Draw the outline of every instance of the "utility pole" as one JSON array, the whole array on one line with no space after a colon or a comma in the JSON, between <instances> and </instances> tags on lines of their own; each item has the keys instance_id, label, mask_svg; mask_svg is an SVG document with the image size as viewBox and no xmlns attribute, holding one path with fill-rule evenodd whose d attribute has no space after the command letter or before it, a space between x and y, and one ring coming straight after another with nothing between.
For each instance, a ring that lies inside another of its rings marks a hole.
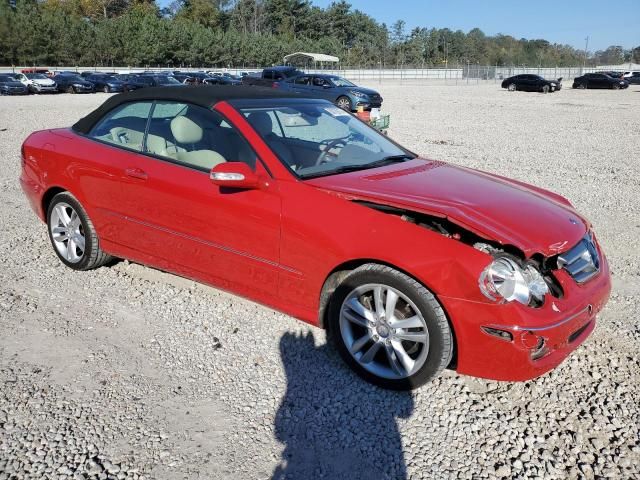
<instances>
[{"instance_id":1,"label":"utility pole","mask_svg":"<svg viewBox=\"0 0 640 480\"><path fill-rule=\"evenodd\" d=\"M583 65L583 74L586 67L586 65L588 50L589 37L588 35L585 39L585 47Z\"/></svg>"}]
</instances>

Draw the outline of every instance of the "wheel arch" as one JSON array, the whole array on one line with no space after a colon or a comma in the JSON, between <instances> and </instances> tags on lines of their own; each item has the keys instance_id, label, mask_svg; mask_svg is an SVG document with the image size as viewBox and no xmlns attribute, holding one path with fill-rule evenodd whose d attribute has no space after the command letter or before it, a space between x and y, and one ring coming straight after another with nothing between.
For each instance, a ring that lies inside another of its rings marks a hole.
<instances>
[{"instance_id":1,"label":"wheel arch","mask_svg":"<svg viewBox=\"0 0 640 480\"><path fill-rule=\"evenodd\" d=\"M369 258L359 258L346 261L336 266L330 271L326 277L320 292L318 315L318 327L326 330L329 323L326 317L328 313L330 301L334 292L343 279L352 271L366 264L376 264L386 266L406 275L422 285L432 294L442 309L449 325L453 339L453 350L451 360L448 368L455 368L457 357L457 338L454 326L445 307L435 292L429 285L406 270L391 263L377 259Z\"/></svg>"},{"instance_id":2,"label":"wheel arch","mask_svg":"<svg viewBox=\"0 0 640 480\"><path fill-rule=\"evenodd\" d=\"M45 192L42 197L41 204L43 215L43 220L47 221L47 214L49 206L53 198L59 193L68 192L68 190L62 187L58 186L50 186Z\"/></svg>"}]
</instances>

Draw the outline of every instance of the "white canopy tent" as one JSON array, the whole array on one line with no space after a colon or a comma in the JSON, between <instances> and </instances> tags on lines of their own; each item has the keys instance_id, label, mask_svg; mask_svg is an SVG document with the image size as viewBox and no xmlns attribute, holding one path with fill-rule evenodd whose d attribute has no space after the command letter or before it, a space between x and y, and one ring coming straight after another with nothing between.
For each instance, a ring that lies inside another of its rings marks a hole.
<instances>
[{"instance_id":1,"label":"white canopy tent","mask_svg":"<svg viewBox=\"0 0 640 480\"><path fill-rule=\"evenodd\" d=\"M317 53L297 52L284 57L284 63L289 65L302 66L309 67L307 66L313 65L316 69L319 63L321 67L328 63L334 64L339 62L339 58L331 55Z\"/></svg>"}]
</instances>

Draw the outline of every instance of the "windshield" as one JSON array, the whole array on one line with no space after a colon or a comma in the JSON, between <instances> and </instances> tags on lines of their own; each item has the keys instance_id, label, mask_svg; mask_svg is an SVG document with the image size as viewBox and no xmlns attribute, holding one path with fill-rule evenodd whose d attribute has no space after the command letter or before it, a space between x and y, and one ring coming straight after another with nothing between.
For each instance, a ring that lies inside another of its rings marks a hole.
<instances>
[{"instance_id":1,"label":"windshield","mask_svg":"<svg viewBox=\"0 0 640 480\"><path fill-rule=\"evenodd\" d=\"M371 168L414 158L414 155L393 143L386 137L335 105L325 104L302 104L284 107L244 108L240 111L281 160L300 178L305 179Z\"/></svg>"},{"instance_id":2,"label":"windshield","mask_svg":"<svg viewBox=\"0 0 640 480\"><path fill-rule=\"evenodd\" d=\"M26 74L25 76L29 79L48 79L48 77L46 75L42 74Z\"/></svg>"},{"instance_id":3,"label":"windshield","mask_svg":"<svg viewBox=\"0 0 640 480\"><path fill-rule=\"evenodd\" d=\"M61 75L61 78L63 78L69 81L82 82L86 81L81 77L77 75Z\"/></svg>"},{"instance_id":4,"label":"windshield","mask_svg":"<svg viewBox=\"0 0 640 480\"><path fill-rule=\"evenodd\" d=\"M17 80L11 76L6 74L4 75L0 75L0 82L13 82Z\"/></svg>"},{"instance_id":5,"label":"windshield","mask_svg":"<svg viewBox=\"0 0 640 480\"><path fill-rule=\"evenodd\" d=\"M346 79L339 77L330 77L331 82L336 86L339 87L355 87L356 85Z\"/></svg>"},{"instance_id":6,"label":"windshield","mask_svg":"<svg viewBox=\"0 0 640 480\"><path fill-rule=\"evenodd\" d=\"M157 83L157 84L162 85L175 85L173 84L181 85L181 83L173 77L165 76L155 76L154 78Z\"/></svg>"}]
</instances>

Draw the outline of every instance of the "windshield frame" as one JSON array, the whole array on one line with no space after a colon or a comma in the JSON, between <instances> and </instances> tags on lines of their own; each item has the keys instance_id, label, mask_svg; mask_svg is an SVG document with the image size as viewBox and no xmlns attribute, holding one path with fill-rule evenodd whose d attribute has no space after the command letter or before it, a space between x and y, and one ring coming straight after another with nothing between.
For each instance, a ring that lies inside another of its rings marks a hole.
<instances>
[{"instance_id":1,"label":"windshield frame","mask_svg":"<svg viewBox=\"0 0 640 480\"><path fill-rule=\"evenodd\" d=\"M243 99L234 100L227 102L237 111L260 138L278 160L283 167L298 181L309 181L321 177L337 175L350 172L333 170L306 175L301 175L292 168L268 143L262 134L254 128L245 115L245 110L265 108L278 108L314 105L324 107L336 107L333 103L325 100L298 98L284 98L280 99ZM413 159L420 158L420 156L374 128L353 114L345 111L344 113L350 115L367 129L371 130L376 136L380 136L397 148L407 157L407 161ZM381 168L387 165L378 165L367 168L367 164L363 164L363 168L354 171ZM371 161L370 163L375 163L381 159ZM393 158L397 155L391 155Z\"/></svg>"}]
</instances>

